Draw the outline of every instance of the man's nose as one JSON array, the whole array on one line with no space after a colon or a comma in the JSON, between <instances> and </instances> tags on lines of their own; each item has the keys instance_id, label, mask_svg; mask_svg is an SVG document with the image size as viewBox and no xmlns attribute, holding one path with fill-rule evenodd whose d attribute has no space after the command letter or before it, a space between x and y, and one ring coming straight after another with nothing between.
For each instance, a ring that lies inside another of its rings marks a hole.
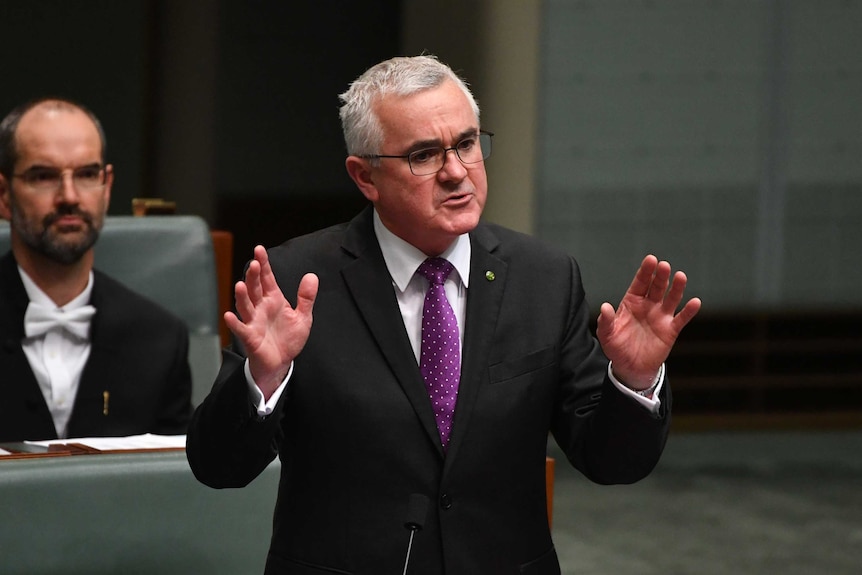
<instances>
[{"instance_id":1,"label":"man's nose","mask_svg":"<svg viewBox=\"0 0 862 575\"><path fill-rule=\"evenodd\" d=\"M438 173L438 176L445 180L461 180L466 176L467 172L466 168L461 161L454 148L449 148L444 151L443 166Z\"/></svg>"},{"instance_id":2,"label":"man's nose","mask_svg":"<svg viewBox=\"0 0 862 575\"><path fill-rule=\"evenodd\" d=\"M70 171L65 171L61 173L60 185L57 196L70 203L77 203L79 196L74 179L74 173Z\"/></svg>"}]
</instances>

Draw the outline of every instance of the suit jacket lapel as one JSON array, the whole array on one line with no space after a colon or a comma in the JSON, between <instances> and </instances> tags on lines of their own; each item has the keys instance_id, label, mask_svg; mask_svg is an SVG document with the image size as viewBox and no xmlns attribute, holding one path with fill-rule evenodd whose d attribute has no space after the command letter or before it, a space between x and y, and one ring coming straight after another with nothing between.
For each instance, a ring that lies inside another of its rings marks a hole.
<instances>
[{"instance_id":1,"label":"suit jacket lapel","mask_svg":"<svg viewBox=\"0 0 862 575\"><path fill-rule=\"evenodd\" d=\"M372 212L371 207L352 220L346 235L343 247L356 258L342 269L342 275L356 305L366 322L371 333L431 440L442 456L442 449L431 404L408 338L389 274L373 229Z\"/></svg>"},{"instance_id":2,"label":"suit jacket lapel","mask_svg":"<svg viewBox=\"0 0 862 575\"><path fill-rule=\"evenodd\" d=\"M7 421L0 422L0 429L27 429L28 438L55 438L56 433L51 415L41 390L22 348L22 340L25 336L24 317L29 301L26 291L20 277L15 260L10 250L0 261L0 284L4 285L3 294L4 301L0 303L0 362L5 367L0 386L0 400L4 405L0 412L6 412Z\"/></svg>"},{"instance_id":3,"label":"suit jacket lapel","mask_svg":"<svg viewBox=\"0 0 862 575\"><path fill-rule=\"evenodd\" d=\"M2 307L6 312L1 320L5 323L4 333L18 344L25 334L24 327L24 317L29 301L26 291L20 277L15 259L10 251L0 261L0 284L5 286L3 296L5 300Z\"/></svg>"},{"instance_id":4,"label":"suit jacket lapel","mask_svg":"<svg viewBox=\"0 0 862 575\"><path fill-rule=\"evenodd\" d=\"M485 227L481 225L471 233L471 253L470 278L462 352L461 378L452 435L450 441L447 462L454 461L460 445L469 432L469 421L476 407L478 392L485 380L491 347L501 306L507 274L507 263L491 254L498 244L497 238Z\"/></svg>"},{"instance_id":5,"label":"suit jacket lapel","mask_svg":"<svg viewBox=\"0 0 862 575\"><path fill-rule=\"evenodd\" d=\"M90 354L83 368L73 411L68 426L70 434L85 420L89 424L101 421L101 416L97 418L93 414L102 413L104 402L103 392L111 393L114 383L120 384L124 382L114 382L110 374L121 372L113 366L123 363L126 350L107 335L114 331L111 327L111 322L122 321L122 311L115 308L115 302L111 295L105 293L105 282L100 280L101 273L94 269L94 282L90 302L96 308L96 312L92 319L90 336L91 346Z\"/></svg>"}]
</instances>

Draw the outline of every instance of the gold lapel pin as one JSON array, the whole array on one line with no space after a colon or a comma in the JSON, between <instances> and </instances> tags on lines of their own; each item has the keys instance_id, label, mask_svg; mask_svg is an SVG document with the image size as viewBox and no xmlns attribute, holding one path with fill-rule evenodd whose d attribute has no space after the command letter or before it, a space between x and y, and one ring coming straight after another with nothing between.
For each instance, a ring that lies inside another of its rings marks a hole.
<instances>
[{"instance_id":1,"label":"gold lapel pin","mask_svg":"<svg viewBox=\"0 0 862 575\"><path fill-rule=\"evenodd\" d=\"M489 270L485 272L485 274L486 280L490 281L494 281L496 276L494 272Z\"/></svg>"}]
</instances>

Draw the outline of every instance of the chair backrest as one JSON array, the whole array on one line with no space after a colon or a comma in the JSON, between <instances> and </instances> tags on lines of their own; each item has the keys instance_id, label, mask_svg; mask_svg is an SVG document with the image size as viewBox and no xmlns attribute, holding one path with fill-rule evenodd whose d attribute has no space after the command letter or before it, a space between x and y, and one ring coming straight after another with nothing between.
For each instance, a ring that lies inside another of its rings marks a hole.
<instances>
[{"instance_id":1,"label":"chair backrest","mask_svg":"<svg viewBox=\"0 0 862 575\"><path fill-rule=\"evenodd\" d=\"M208 392L219 366L219 305L213 245L208 226L199 216L108 216L95 249L95 267L121 282L131 289L155 301L185 321L190 331L190 361L193 378L193 400L196 405ZM5 254L10 248L9 223L0 220L0 254Z\"/></svg>"},{"instance_id":2,"label":"chair backrest","mask_svg":"<svg viewBox=\"0 0 862 575\"><path fill-rule=\"evenodd\" d=\"M276 460L249 485L241 489L211 489L199 483L192 475L184 451L165 452L82 455L0 461L0 496L2 500L2 520L0 526L0 571L3 575L64 574L110 575L181 574L233 575L263 573L281 466Z\"/></svg>"}]
</instances>

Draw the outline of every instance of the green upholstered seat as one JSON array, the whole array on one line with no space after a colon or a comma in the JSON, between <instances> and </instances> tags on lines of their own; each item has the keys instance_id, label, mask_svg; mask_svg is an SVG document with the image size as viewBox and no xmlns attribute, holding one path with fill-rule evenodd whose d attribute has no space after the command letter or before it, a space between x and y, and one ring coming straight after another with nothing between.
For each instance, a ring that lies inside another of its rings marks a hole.
<instances>
[{"instance_id":1,"label":"green upholstered seat","mask_svg":"<svg viewBox=\"0 0 862 575\"><path fill-rule=\"evenodd\" d=\"M0 523L0 573L7 575L146 575L196 574L225 575L262 573L271 532L271 520L277 488L279 463L272 464L253 483L243 489L215 490L198 483L191 472L183 451L145 453L85 455L9 460L0 459L0 495L2 519Z\"/></svg>"}]
</instances>

